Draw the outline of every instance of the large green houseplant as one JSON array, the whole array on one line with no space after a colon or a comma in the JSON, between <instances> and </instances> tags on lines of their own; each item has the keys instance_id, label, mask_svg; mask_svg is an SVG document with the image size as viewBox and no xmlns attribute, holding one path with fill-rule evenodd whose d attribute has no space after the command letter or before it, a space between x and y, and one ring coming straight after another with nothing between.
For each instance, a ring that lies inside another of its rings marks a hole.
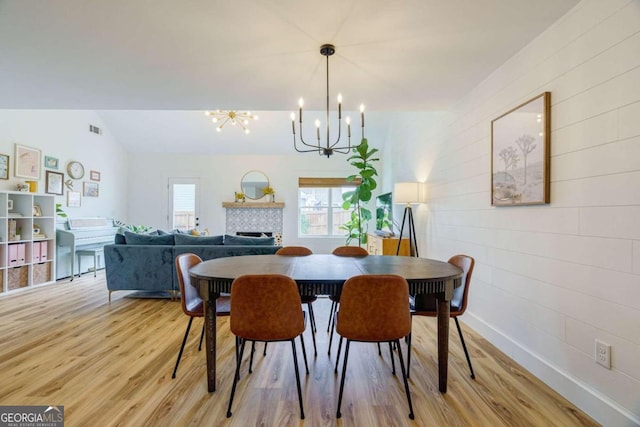
<instances>
[{"instance_id":1,"label":"large green houseplant","mask_svg":"<svg viewBox=\"0 0 640 427\"><path fill-rule=\"evenodd\" d=\"M359 246L366 242L367 222L372 219L372 212L366 207L366 203L370 201L372 197L372 191L376 189L377 185L375 178L378 174L372 163L379 161L379 158L373 157L379 150L369 148L367 139L363 138L360 144L354 148L352 156L346 160L357 169L358 173L346 177L348 182L358 182L358 184L353 190L343 193L343 209L348 210L353 208L350 220L340 227L347 232L346 243L348 246L352 240L357 239Z\"/></svg>"}]
</instances>

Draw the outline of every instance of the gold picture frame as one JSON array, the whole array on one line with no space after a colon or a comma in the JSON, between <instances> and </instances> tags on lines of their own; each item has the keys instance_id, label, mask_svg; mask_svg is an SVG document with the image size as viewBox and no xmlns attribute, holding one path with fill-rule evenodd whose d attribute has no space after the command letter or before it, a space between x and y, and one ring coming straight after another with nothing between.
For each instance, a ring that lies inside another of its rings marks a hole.
<instances>
[{"instance_id":1,"label":"gold picture frame","mask_svg":"<svg viewBox=\"0 0 640 427\"><path fill-rule=\"evenodd\" d=\"M491 121L491 178L491 205L498 206L534 205L550 203L550 92L544 92Z\"/></svg>"}]
</instances>

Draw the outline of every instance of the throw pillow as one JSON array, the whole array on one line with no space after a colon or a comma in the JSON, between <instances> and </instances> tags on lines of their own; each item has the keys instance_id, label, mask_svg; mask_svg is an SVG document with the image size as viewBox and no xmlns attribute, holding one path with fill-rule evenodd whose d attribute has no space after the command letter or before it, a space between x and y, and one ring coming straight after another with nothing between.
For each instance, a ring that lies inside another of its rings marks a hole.
<instances>
[{"instance_id":1,"label":"throw pillow","mask_svg":"<svg viewBox=\"0 0 640 427\"><path fill-rule=\"evenodd\" d=\"M126 244L126 240L124 234L116 233L114 239L114 244Z\"/></svg>"},{"instance_id":2,"label":"throw pillow","mask_svg":"<svg viewBox=\"0 0 640 427\"><path fill-rule=\"evenodd\" d=\"M175 245L194 245L198 246L207 245L223 245L223 236L194 236L186 234L174 234Z\"/></svg>"},{"instance_id":3,"label":"throw pillow","mask_svg":"<svg viewBox=\"0 0 640 427\"><path fill-rule=\"evenodd\" d=\"M273 237L250 237L242 236L224 235L224 245L260 245L265 246L274 245L274 241L275 241Z\"/></svg>"},{"instance_id":4,"label":"throw pillow","mask_svg":"<svg viewBox=\"0 0 640 427\"><path fill-rule=\"evenodd\" d=\"M151 235L139 234L126 231L125 234L126 245L174 245L174 235L170 234L164 235Z\"/></svg>"},{"instance_id":5,"label":"throw pillow","mask_svg":"<svg viewBox=\"0 0 640 427\"><path fill-rule=\"evenodd\" d=\"M208 228L207 228L203 230L199 230L195 228L194 229L188 230L187 229L187 233L192 235L193 236L205 236L209 235L209 231Z\"/></svg>"}]
</instances>

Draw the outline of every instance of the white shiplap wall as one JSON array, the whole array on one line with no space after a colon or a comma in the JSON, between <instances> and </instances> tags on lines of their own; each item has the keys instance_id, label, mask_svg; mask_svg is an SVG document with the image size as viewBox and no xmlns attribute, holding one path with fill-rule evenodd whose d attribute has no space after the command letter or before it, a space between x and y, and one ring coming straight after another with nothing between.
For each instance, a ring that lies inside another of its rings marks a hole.
<instances>
[{"instance_id":1,"label":"white shiplap wall","mask_svg":"<svg viewBox=\"0 0 640 427\"><path fill-rule=\"evenodd\" d=\"M640 0L585 0L502 66L444 116L424 115L424 120L413 119L410 125L398 119L398 127L390 132L384 154L384 175L396 182L411 179L428 181L429 203L417 209L421 255L445 260L455 253L469 253L477 260L468 310L462 320L605 426L640 424ZM490 204L490 120L544 91L551 91L551 204L543 206L493 208ZM594 363L594 340L598 338L612 345L612 371ZM479 372L477 381L490 381Z\"/></svg>"}]
</instances>

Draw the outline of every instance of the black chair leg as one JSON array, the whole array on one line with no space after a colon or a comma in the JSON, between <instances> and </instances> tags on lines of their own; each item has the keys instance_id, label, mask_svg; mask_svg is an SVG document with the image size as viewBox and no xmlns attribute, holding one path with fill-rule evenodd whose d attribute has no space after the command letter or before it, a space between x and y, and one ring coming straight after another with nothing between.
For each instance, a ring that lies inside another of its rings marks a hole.
<instances>
[{"instance_id":1,"label":"black chair leg","mask_svg":"<svg viewBox=\"0 0 640 427\"><path fill-rule=\"evenodd\" d=\"M267 352L267 342L264 343L263 356L266 356Z\"/></svg>"},{"instance_id":2,"label":"black chair leg","mask_svg":"<svg viewBox=\"0 0 640 427\"><path fill-rule=\"evenodd\" d=\"M241 363L240 354L240 346L241 342L239 337L237 335L235 338L235 349L236 363L239 364ZM239 370L237 373L237 378L239 381Z\"/></svg>"},{"instance_id":3,"label":"black chair leg","mask_svg":"<svg viewBox=\"0 0 640 427\"><path fill-rule=\"evenodd\" d=\"M309 303L309 316L311 332L311 338L313 341L313 353L314 357L318 357L318 349L316 346L316 324L315 317L313 314L313 307L311 307L311 303Z\"/></svg>"},{"instance_id":4,"label":"black chair leg","mask_svg":"<svg viewBox=\"0 0 640 427\"><path fill-rule=\"evenodd\" d=\"M310 316L310 321L312 329L314 333L317 332L316 322L315 321L315 317L313 309L312 303L308 303L308 307Z\"/></svg>"},{"instance_id":5,"label":"black chair leg","mask_svg":"<svg viewBox=\"0 0 640 427\"><path fill-rule=\"evenodd\" d=\"M198 351L201 351L203 340L205 332L205 326L203 323L203 325L200 338L199 343Z\"/></svg>"},{"instance_id":6,"label":"black chair leg","mask_svg":"<svg viewBox=\"0 0 640 427\"><path fill-rule=\"evenodd\" d=\"M408 383L408 379L405 370L404 362L402 356L399 340L396 340L395 342L398 348L398 355L402 374L404 382L405 390L408 402L409 408L409 418L414 421L414 415L411 397Z\"/></svg>"},{"instance_id":7,"label":"black chair leg","mask_svg":"<svg viewBox=\"0 0 640 427\"><path fill-rule=\"evenodd\" d=\"M299 402L301 416L301 420L305 418L304 414L302 396L300 378L299 370L298 365L297 356L294 339L291 339L292 351L294 362L295 373Z\"/></svg>"},{"instance_id":8,"label":"black chair leg","mask_svg":"<svg viewBox=\"0 0 640 427\"><path fill-rule=\"evenodd\" d=\"M475 380L475 376L470 358L464 339L457 317L454 317L455 322L459 335L462 345L468 364L470 371L470 377Z\"/></svg>"},{"instance_id":9,"label":"black chair leg","mask_svg":"<svg viewBox=\"0 0 640 427\"><path fill-rule=\"evenodd\" d=\"M252 341L251 349L250 354L249 371L248 371L250 375L252 372L252 367L253 359L255 351L255 341Z\"/></svg>"},{"instance_id":10,"label":"black chair leg","mask_svg":"<svg viewBox=\"0 0 640 427\"><path fill-rule=\"evenodd\" d=\"M227 418L231 417L232 415L231 409L234 396L237 384L239 377L240 364L244 352L245 344L246 340L240 339L241 344L237 359L236 360L237 364L236 365L236 370L232 387L228 408L227 415L226 413Z\"/></svg>"},{"instance_id":11,"label":"black chair leg","mask_svg":"<svg viewBox=\"0 0 640 427\"><path fill-rule=\"evenodd\" d=\"M193 318L194 317L190 317L187 327L178 356L176 362L172 376L172 378L175 378L181 358L188 336L192 324Z\"/></svg>"},{"instance_id":12,"label":"black chair leg","mask_svg":"<svg viewBox=\"0 0 640 427\"><path fill-rule=\"evenodd\" d=\"M378 348L379 356L382 356L381 347L380 343L378 342L377 344Z\"/></svg>"},{"instance_id":13,"label":"black chair leg","mask_svg":"<svg viewBox=\"0 0 640 427\"><path fill-rule=\"evenodd\" d=\"M330 311L328 324L327 329L327 333L329 333L333 322L333 318L335 309L336 303L335 301L332 301L332 303Z\"/></svg>"},{"instance_id":14,"label":"black chair leg","mask_svg":"<svg viewBox=\"0 0 640 427\"><path fill-rule=\"evenodd\" d=\"M343 394L344 385L346 373L347 361L348 361L349 349L351 340L347 339L345 351L345 355L343 365L342 375L339 393L338 407L336 416L338 419L341 418L341 405Z\"/></svg>"},{"instance_id":15,"label":"black chair leg","mask_svg":"<svg viewBox=\"0 0 640 427\"><path fill-rule=\"evenodd\" d=\"M393 352L392 343L391 341L388 342L389 346L390 356L392 364L392 374L394 375L396 374L395 367L395 360L393 356Z\"/></svg>"},{"instance_id":16,"label":"black chair leg","mask_svg":"<svg viewBox=\"0 0 640 427\"><path fill-rule=\"evenodd\" d=\"M300 337L302 350L305 364L306 372L307 376L309 373L309 371L307 359L306 349L303 336L301 333Z\"/></svg>"},{"instance_id":17,"label":"black chair leg","mask_svg":"<svg viewBox=\"0 0 640 427\"><path fill-rule=\"evenodd\" d=\"M332 341L333 337L335 328L335 319L334 320L331 325L330 338L329 344L328 347L328 354L329 356L331 351ZM335 318L335 314L332 316Z\"/></svg>"},{"instance_id":18,"label":"black chair leg","mask_svg":"<svg viewBox=\"0 0 640 427\"><path fill-rule=\"evenodd\" d=\"M338 371L338 367L340 355L343 339L343 337L340 337L338 349L336 359L335 367L334 371L337 375Z\"/></svg>"},{"instance_id":19,"label":"black chair leg","mask_svg":"<svg viewBox=\"0 0 640 427\"><path fill-rule=\"evenodd\" d=\"M407 378L410 378L410 365L411 355L412 335L411 333L406 337L407 347L407 368L406 366L407 372Z\"/></svg>"}]
</instances>

